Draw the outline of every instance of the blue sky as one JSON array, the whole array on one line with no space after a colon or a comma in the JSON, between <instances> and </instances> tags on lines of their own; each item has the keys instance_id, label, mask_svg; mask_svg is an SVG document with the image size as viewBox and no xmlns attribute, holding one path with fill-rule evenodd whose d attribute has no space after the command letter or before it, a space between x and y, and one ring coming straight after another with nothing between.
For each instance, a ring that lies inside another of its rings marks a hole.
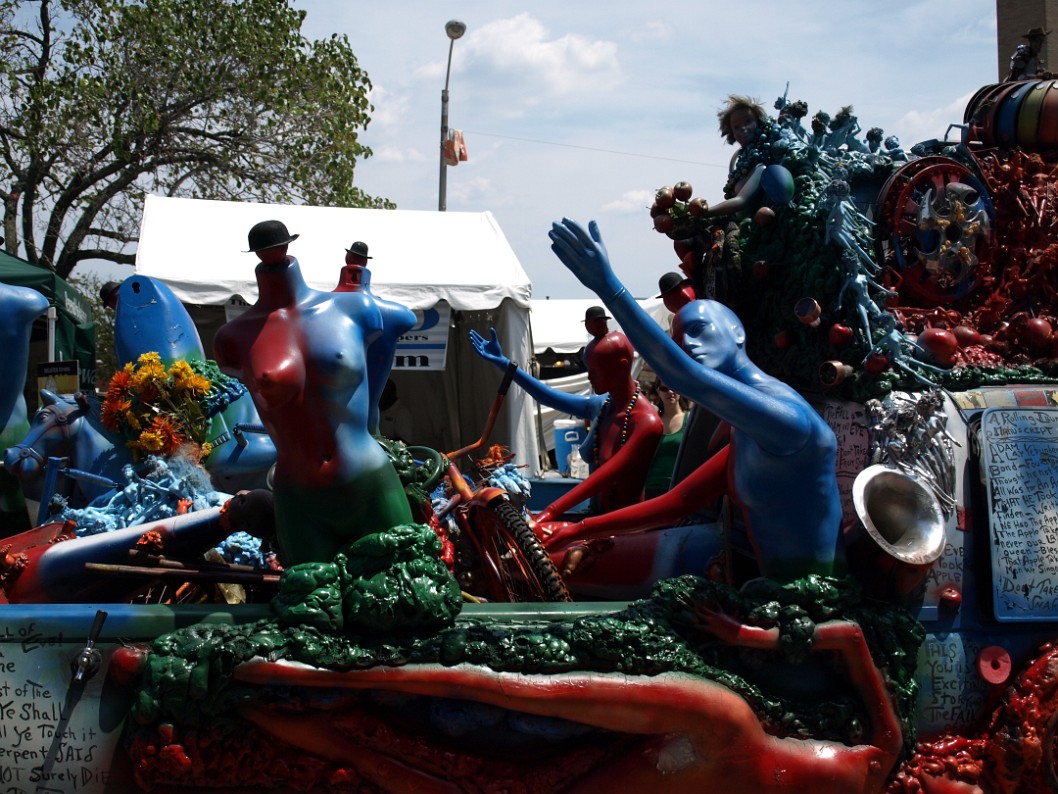
<instances>
[{"instance_id":1,"label":"blue sky","mask_svg":"<svg viewBox=\"0 0 1058 794\"><path fill-rule=\"evenodd\" d=\"M308 13L303 30L311 39L345 33L372 82L373 118L362 139L375 153L357 167L357 183L367 192L389 198L403 209L437 211L441 96L449 42L443 29L449 18L464 21L468 31L453 47L449 125L464 131L470 159L447 171L448 211L492 211L532 280L534 299L591 297L551 254L547 231L562 216L598 221L618 275L637 297L655 295L658 277L678 265L670 240L654 231L647 210L657 188L684 179L712 204L719 200L733 150L717 134L716 112L730 92L755 96L769 109L789 81L789 96L833 115L842 105L853 104L863 130L879 125L909 148L916 141L943 136L949 124L961 122L966 103L976 88L997 80L995 0L920 0L913 2L739 0L735 2L669 0L662 5L618 0L511 2L504 0L293 0ZM131 269L101 264L104 277L127 276Z\"/></svg>"},{"instance_id":2,"label":"blue sky","mask_svg":"<svg viewBox=\"0 0 1058 794\"><path fill-rule=\"evenodd\" d=\"M658 276L678 265L669 240L653 230L647 210L657 187L684 179L711 203L719 200L733 148L720 141L715 114L729 92L756 96L769 108L790 81L789 97L831 114L852 103L863 129L879 125L905 145L944 135L948 124L960 122L967 99L979 86L996 81L995 0L937 0L892 3L741 0L737 2L540 2L401 0L294 0L307 14L304 32L312 38L344 32L373 83L374 118L362 139L376 154L358 167L357 181L368 193L386 196L403 209L437 210L441 93L448 47L444 24L455 17L468 25L466 35L455 43L450 84L449 124L464 131L470 160L447 170L448 211L492 211L533 281L535 298L588 297L550 252L547 230L561 216L598 220L616 270L636 296L655 295Z\"/></svg>"}]
</instances>

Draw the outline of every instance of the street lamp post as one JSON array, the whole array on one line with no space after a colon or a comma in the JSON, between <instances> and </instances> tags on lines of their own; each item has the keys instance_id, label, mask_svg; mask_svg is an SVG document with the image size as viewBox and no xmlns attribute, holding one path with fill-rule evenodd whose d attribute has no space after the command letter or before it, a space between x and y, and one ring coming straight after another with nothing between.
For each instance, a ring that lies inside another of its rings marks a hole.
<instances>
[{"instance_id":1,"label":"street lamp post","mask_svg":"<svg viewBox=\"0 0 1058 794\"><path fill-rule=\"evenodd\" d=\"M448 135L448 107L449 95L448 91L452 54L455 40L463 36L466 30L466 25L458 20L450 20L445 26L445 30L450 42L444 87L442 93L439 188L438 211L446 211L446 180L445 145Z\"/></svg>"}]
</instances>

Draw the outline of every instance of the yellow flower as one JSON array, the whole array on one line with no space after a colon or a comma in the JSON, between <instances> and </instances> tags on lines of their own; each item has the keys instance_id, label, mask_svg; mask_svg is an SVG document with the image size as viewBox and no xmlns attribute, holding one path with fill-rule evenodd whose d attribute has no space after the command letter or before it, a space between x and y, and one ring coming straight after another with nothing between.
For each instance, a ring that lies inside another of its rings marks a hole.
<instances>
[{"instance_id":1,"label":"yellow flower","mask_svg":"<svg viewBox=\"0 0 1058 794\"><path fill-rule=\"evenodd\" d=\"M156 453L161 452L166 445L166 442L161 433L154 430L149 429L144 431L140 434L136 445L141 449L149 453Z\"/></svg>"},{"instance_id":2,"label":"yellow flower","mask_svg":"<svg viewBox=\"0 0 1058 794\"><path fill-rule=\"evenodd\" d=\"M211 385L209 380L195 372L186 361L181 360L174 363L168 372L174 391L179 392L187 392L196 397L201 397L207 393Z\"/></svg>"},{"instance_id":3,"label":"yellow flower","mask_svg":"<svg viewBox=\"0 0 1058 794\"><path fill-rule=\"evenodd\" d=\"M139 357L137 366L133 375L133 383L135 387L140 387L149 382L166 380L166 370L160 359L159 354L155 352L149 352L143 354Z\"/></svg>"},{"instance_id":4,"label":"yellow flower","mask_svg":"<svg viewBox=\"0 0 1058 794\"><path fill-rule=\"evenodd\" d=\"M151 351L141 355L135 364L129 362L113 376L102 408L102 420L109 429L120 431L131 440L127 443L137 455L144 453L172 455L190 440L196 443L203 441L210 424L202 400L212 387L210 380L199 374L191 364L183 360L176 361L167 370L158 352ZM211 447L207 445L199 454L208 455Z\"/></svg>"}]
</instances>

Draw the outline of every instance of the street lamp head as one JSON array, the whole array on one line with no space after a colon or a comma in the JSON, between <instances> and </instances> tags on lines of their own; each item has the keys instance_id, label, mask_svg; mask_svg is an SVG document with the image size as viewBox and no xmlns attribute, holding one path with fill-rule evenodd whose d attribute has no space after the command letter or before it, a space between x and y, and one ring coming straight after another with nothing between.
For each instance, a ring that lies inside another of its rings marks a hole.
<instances>
[{"instance_id":1,"label":"street lamp head","mask_svg":"<svg viewBox=\"0 0 1058 794\"><path fill-rule=\"evenodd\" d=\"M445 24L445 30L448 37L453 41L462 37L466 30L466 26L463 22L456 20L451 20Z\"/></svg>"}]
</instances>

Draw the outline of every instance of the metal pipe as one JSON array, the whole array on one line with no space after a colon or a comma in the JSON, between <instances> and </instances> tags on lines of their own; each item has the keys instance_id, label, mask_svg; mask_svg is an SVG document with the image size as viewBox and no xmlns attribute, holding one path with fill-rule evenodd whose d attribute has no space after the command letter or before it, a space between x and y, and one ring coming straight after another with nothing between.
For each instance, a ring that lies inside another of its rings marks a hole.
<instances>
[{"instance_id":1,"label":"metal pipe","mask_svg":"<svg viewBox=\"0 0 1058 794\"><path fill-rule=\"evenodd\" d=\"M465 32L466 28L465 24L457 20L450 20L445 26L446 35L450 38L450 44L447 62L445 82L441 97L442 101L441 112L441 131L439 153L439 188L438 211L446 211L447 167L445 161L445 146L448 135L448 120L449 84L454 41L462 36Z\"/></svg>"}]
</instances>

